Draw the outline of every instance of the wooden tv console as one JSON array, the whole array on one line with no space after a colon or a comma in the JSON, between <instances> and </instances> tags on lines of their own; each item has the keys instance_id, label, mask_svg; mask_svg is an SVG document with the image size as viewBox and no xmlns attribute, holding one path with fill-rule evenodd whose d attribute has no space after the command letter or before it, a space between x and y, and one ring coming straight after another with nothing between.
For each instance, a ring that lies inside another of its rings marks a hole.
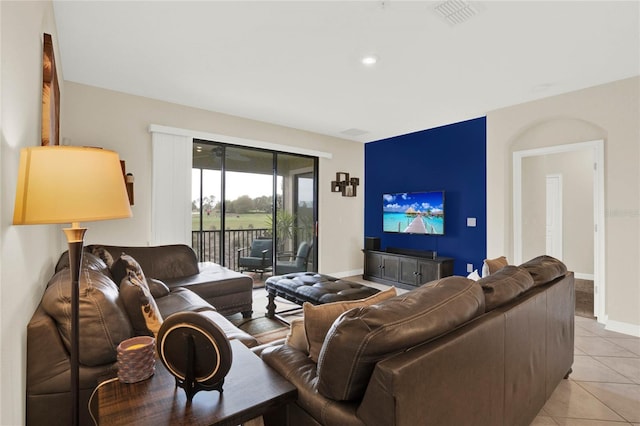
<instances>
[{"instance_id":1,"label":"wooden tv console","mask_svg":"<svg viewBox=\"0 0 640 426\"><path fill-rule=\"evenodd\" d=\"M388 247L386 251L364 250L364 268L363 279L406 289L412 289L434 280L453 275L454 258L437 256L435 252L392 248Z\"/></svg>"}]
</instances>

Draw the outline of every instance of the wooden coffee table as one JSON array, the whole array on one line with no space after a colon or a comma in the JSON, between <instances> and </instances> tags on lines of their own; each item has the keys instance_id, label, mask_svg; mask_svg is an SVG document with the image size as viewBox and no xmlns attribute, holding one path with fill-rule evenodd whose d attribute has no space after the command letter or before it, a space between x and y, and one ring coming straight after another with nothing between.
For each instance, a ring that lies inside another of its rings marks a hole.
<instances>
[{"instance_id":1,"label":"wooden coffee table","mask_svg":"<svg viewBox=\"0 0 640 426\"><path fill-rule=\"evenodd\" d=\"M194 395L191 405L187 404L185 391L175 386L175 379L158 359L155 374L147 380L132 384L126 384L117 380L102 384L98 389L98 416L100 425L175 425L179 424L200 425L238 425L265 414L281 405L295 400L297 396L296 388L262 361L259 357L237 340L231 340L233 359L231 368L225 379L222 395L216 391L200 391Z\"/></svg>"}]
</instances>

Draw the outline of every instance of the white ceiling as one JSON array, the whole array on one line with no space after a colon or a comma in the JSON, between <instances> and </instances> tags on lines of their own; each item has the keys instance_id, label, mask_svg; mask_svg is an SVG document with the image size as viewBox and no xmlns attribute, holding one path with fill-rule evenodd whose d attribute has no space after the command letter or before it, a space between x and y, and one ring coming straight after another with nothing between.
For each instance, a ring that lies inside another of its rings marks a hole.
<instances>
[{"instance_id":1,"label":"white ceiling","mask_svg":"<svg viewBox=\"0 0 640 426\"><path fill-rule=\"evenodd\" d=\"M389 0L383 1L193 1L54 1L60 57L58 63L66 80L363 142L376 140L483 116L491 110L634 76L640 74L640 10L638 1L487 1L471 3L480 13L459 25L451 25L436 14L433 7L442 2ZM359 61L362 55L373 53L380 59L375 67L365 67ZM355 128L367 133L350 137Z\"/></svg>"}]
</instances>

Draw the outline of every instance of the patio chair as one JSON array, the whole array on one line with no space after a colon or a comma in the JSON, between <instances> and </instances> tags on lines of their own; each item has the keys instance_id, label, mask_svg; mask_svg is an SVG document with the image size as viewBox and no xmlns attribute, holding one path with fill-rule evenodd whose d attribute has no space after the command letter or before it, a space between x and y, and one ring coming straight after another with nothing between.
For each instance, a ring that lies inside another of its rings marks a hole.
<instances>
[{"instance_id":1,"label":"patio chair","mask_svg":"<svg viewBox=\"0 0 640 426\"><path fill-rule=\"evenodd\" d=\"M307 266L312 246L306 241L300 244L295 255L292 253L287 254L285 253L279 255L276 264L276 274L281 275L296 272L303 272L307 271Z\"/></svg>"},{"instance_id":2,"label":"patio chair","mask_svg":"<svg viewBox=\"0 0 640 426\"><path fill-rule=\"evenodd\" d=\"M262 280L263 273L272 269L273 262L272 259L272 239L268 238L263 239L254 239L251 244L251 246L237 249L237 264L240 272L246 271L259 272ZM242 254L248 250L248 256L242 256Z\"/></svg>"}]
</instances>

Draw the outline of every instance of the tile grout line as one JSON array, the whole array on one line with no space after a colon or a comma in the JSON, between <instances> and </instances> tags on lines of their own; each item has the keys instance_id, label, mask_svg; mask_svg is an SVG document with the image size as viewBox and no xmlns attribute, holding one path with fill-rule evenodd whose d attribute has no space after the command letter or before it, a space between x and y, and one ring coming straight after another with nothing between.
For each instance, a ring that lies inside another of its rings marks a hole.
<instances>
[{"instance_id":1,"label":"tile grout line","mask_svg":"<svg viewBox=\"0 0 640 426\"><path fill-rule=\"evenodd\" d=\"M594 361L608 370L627 379L630 382L626 382L606 381L606 382L594 380L581 380L582 382L593 383L601 383L624 384L640 384L636 382L633 378L628 377L628 376L605 364L599 360L593 355L586 354L584 355L574 355L577 356L585 356L590 358ZM597 355L597 357L604 358L614 358L633 359L637 358L631 357L623 357L603 356Z\"/></svg>"},{"instance_id":2,"label":"tile grout line","mask_svg":"<svg viewBox=\"0 0 640 426\"><path fill-rule=\"evenodd\" d=\"M602 401L599 397L591 392L586 388L578 381L572 381L590 395L618 416L623 419L625 423L631 424L631 422L624 416L615 409L609 406L606 402ZM612 383L619 384L614 382L592 382L582 381L588 383ZM611 422L611 420L601 419L592 419L594 420L609 421ZM594 361L598 361L594 359Z\"/></svg>"}]
</instances>

